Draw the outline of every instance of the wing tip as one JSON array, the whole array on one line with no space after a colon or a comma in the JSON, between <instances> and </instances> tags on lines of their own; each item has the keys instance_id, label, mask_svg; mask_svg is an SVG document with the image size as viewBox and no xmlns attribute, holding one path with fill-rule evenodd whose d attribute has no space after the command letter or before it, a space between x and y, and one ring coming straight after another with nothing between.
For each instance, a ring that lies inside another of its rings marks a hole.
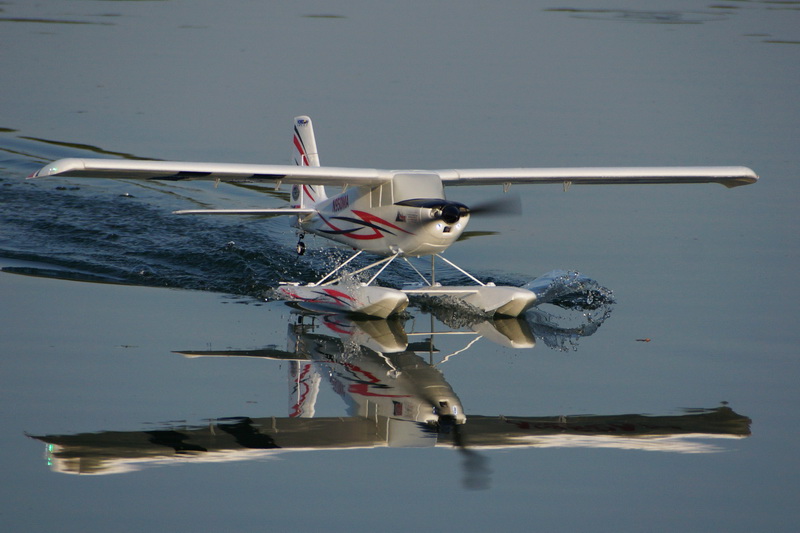
<instances>
[{"instance_id":1,"label":"wing tip","mask_svg":"<svg viewBox=\"0 0 800 533\"><path fill-rule=\"evenodd\" d=\"M72 171L85 169L84 160L79 158L62 158L48 164L28 176L27 179L31 179L54 176L57 176L64 173Z\"/></svg>"},{"instance_id":2,"label":"wing tip","mask_svg":"<svg viewBox=\"0 0 800 533\"><path fill-rule=\"evenodd\" d=\"M755 171L748 167L739 167L738 172L734 175L724 178L719 182L728 188L733 188L753 184L759 181L760 177Z\"/></svg>"}]
</instances>

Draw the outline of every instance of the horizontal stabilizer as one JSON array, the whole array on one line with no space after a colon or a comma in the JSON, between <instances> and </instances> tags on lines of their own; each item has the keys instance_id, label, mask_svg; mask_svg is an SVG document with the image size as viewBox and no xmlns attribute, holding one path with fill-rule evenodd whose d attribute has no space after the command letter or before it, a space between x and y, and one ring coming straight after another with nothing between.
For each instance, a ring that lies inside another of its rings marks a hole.
<instances>
[{"instance_id":1,"label":"horizontal stabilizer","mask_svg":"<svg viewBox=\"0 0 800 533\"><path fill-rule=\"evenodd\" d=\"M312 214L317 210L306 208L274 208L272 209L220 209L198 210L184 210L174 211L173 214L186 215L265 215L269 216L294 215Z\"/></svg>"}]
</instances>

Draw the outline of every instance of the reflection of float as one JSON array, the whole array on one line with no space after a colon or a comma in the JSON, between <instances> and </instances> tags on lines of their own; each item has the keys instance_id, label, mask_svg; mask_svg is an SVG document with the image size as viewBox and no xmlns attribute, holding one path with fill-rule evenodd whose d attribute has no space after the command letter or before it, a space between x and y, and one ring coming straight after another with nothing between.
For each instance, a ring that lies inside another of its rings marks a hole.
<instances>
[{"instance_id":1,"label":"reflection of float","mask_svg":"<svg viewBox=\"0 0 800 533\"><path fill-rule=\"evenodd\" d=\"M459 334L472 336L466 349L482 336L494 338L509 346L533 347L533 338L525 322L515 318L474 324L472 331L406 332L401 321L369 320L359 322L337 315L310 316L299 314L289 325L288 349L269 348L234 351L181 351L188 357L255 357L290 361L290 404L288 417L230 417L195 426L167 426L156 430L35 436L47 444L48 462L55 471L77 474L103 474L133 471L143 467L184 462L214 462L259 459L279 452L387 447L455 447L465 453L467 469L481 464L475 450L497 448L545 447L600 447L692 453L717 451L705 439L747 437L750 433L750 420L726 407L688 412L672 416L647 416L643 415L527 417L465 415L458 397L438 367L455 353L442 357L434 346L434 335ZM321 383L326 380L347 404L347 417L314 417L314 406Z\"/></svg>"}]
</instances>

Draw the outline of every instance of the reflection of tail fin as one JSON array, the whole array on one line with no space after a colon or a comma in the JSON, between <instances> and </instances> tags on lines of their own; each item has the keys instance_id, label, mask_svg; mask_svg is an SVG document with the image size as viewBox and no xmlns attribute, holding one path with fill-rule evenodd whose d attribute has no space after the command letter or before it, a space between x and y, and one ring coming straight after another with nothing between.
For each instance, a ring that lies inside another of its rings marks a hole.
<instances>
[{"instance_id":1,"label":"reflection of tail fin","mask_svg":"<svg viewBox=\"0 0 800 533\"><path fill-rule=\"evenodd\" d=\"M295 165L319 167L320 165L311 119L307 116L299 116L294 118L294 130L293 135L292 158ZM295 207L309 207L327 198L324 186L294 185L292 191L292 196Z\"/></svg>"},{"instance_id":2,"label":"reflection of tail fin","mask_svg":"<svg viewBox=\"0 0 800 533\"><path fill-rule=\"evenodd\" d=\"M315 413L315 406L322 378L318 368L313 363L303 363L296 361L291 361L289 370L290 380L289 416L293 418L313 418Z\"/></svg>"}]
</instances>

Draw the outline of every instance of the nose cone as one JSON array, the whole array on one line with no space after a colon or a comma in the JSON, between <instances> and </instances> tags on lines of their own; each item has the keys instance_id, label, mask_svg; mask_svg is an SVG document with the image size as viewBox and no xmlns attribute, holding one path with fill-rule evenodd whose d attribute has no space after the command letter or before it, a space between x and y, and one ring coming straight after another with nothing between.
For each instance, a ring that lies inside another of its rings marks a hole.
<instances>
[{"instance_id":1,"label":"nose cone","mask_svg":"<svg viewBox=\"0 0 800 533\"><path fill-rule=\"evenodd\" d=\"M420 230L408 241L413 241L413 246L403 247L408 254L417 256L433 254L442 252L457 241L466 227L469 220L469 213L461 216L452 223L447 223L441 216L429 221L420 227Z\"/></svg>"},{"instance_id":2,"label":"nose cone","mask_svg":"<svg viewBox=\"0 0 800 533\"><path fill-rule=\"evenodd\" d=\"M449 225L455 224L460 219L461 215L461 211L460 206L450 203L442 207L440 217L443 222Z\"/></svg>"}]
</instances>

